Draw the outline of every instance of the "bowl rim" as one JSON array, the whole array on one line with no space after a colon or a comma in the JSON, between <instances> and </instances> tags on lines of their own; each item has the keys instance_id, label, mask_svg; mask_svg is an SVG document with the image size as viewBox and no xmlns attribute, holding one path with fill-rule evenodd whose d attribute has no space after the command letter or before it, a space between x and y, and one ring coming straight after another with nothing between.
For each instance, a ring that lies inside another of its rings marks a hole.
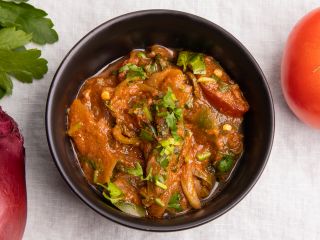
<instances>
[{"instance_id":1,"label":"bowl rim","mask_svg":"<svg viewBox=\"0 0 320 240\"><path fill-rule=\"evenodd\" d=\"M52 158L59 172L71 190L89 207L102 216L121 225L131 228L145 231L160 232L170 232L184 230L199 226L209 222L221 216L237 205L251 190L255 185L259 179L268 161L271 151L274 139L275 127L275 113L273 100L269 85L260 67L257 62L245 46L236 38L230 33L218 25L206 19L196 15L181 11L166 9L150 9L131 12L113 18L99 25L90 31L75 44L68 52L60 64L55 73L48 92L45 115L45 124L47 141ZM190 18L193 21L200 22L201 24L210 25L215 28L228 38L238 47L242 49L245 54L252 63L261 77L263 86L266 91L266 94L271 107L267 110L270 112L270 136L263 163L258 170L256 175L252 181L247 185L246 185L238 197L232 200L223 208L218 210L217 213L211 215L192 222L187 222L179 225L171 226L155 226L139 224L122 218L121 216L117 216L98 207L76 188L61 165L57 152L52 142L53 134L52 129L50 129L52 112L50 110L53 103L53 99L52 95L60 78L60 73L64 70L66 62L71 58L75 52L92 37L105 28L124 20L141 16L148 14L171 14Z\"/></svg>"}]
</instances>

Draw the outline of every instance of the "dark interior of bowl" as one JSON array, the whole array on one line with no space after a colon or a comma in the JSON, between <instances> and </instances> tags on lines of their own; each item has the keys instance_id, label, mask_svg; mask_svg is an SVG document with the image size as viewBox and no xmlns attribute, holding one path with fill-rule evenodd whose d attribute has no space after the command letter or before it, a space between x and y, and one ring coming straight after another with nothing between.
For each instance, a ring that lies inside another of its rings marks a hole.
<instances>
[{"instance_id":1,"label":"dark interior of bowl","mask_svg":"<svg viewBox=\"0 0 320 240\"><path fill-rule=\"evenodd\" d=\"M206 20L186 13L164 10L151 10L132 13L117 18L103 24L88 34L71 50L57 71L50 90L47 105L46 121L48 141L53 157L61 174L76 194L92 208L107 218L127 226L145 230L160 231L171 231L185 229L199 225L214 219L224 213L240 201L253 186L261 174L266 163L272 144L274 128L274 112L271 96L265 79L259 67L247 50L231 35L218 26ZM174 48L181 48L204 53L214 56L235 81L239 84L250 105L250 110L245 116L243 127L245 147L244 153L236 170L230 182L216 198L200 210L190 212L184 215L170 219L147 219L131 217L109 206L89 185L80 171L69 141L65 134L66 128L66 110L75 97L83 81L94 74L108 63L128 53L133 49L147 47L155 43Z\"/></svg>"}]
</instances>

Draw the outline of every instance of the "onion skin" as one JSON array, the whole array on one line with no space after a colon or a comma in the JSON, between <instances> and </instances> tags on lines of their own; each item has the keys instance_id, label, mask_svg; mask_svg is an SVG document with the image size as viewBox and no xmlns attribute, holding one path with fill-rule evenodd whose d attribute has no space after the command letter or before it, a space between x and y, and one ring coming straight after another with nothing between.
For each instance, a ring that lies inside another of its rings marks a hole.
<instances>
[{"instance_id":1,"label":"onion skin","mask_svg":"<svg viewBox=\"0 0 320 240\"><path fill-rule=\"evenodd\" d=\"M25 151L23 145L23 137L20 135L18 127L15 121L3 111L0 106L0 240L18 240L22 239L26 223L27 211L27 202L25 178Z\"/></svg>"}]
</instances>

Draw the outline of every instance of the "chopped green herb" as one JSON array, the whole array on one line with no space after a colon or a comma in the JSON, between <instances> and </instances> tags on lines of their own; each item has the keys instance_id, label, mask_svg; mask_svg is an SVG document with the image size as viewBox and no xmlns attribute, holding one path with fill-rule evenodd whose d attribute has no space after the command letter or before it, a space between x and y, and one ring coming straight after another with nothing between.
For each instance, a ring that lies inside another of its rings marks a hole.
<instances>
[{"instance_id":1,"label":"chopped green herb","mask_svg":"<svg viewBox=\"0 0 320 240\"><path fill-rule=\"evenodd\" d=\"M102 195L120 210L131 215L139 217L144 217L145 215L145 209L142 207L129 202L125 202L123 199L123 194L121 190L114 183L110 182L109 182L107 186L103 184L99 183L95 183L104 189L102 193Z\"/></svg>"},{"instance_id":2,"label":"chopped green herb","mask_svg":"<svg viewBox=\"0 0 320 240\"><path fill-rule=\"evenodd\" d=\"M158 175L157 174L154 178L154 181L155 185L165 190L167 189L167 187L164 183L165 181L163 177L164 176Z\"/></svg>"},{"instance_id":3,"label":"chopped green herb","mask_svg":"<svg viewBox=\"0 0 320 240\"><path fill-rule=\"evenodd\" d=\"M108 195L104 190L102 193L103 197L110 201L112 204L115 204L120 201L124 199L122 197L116 198L112 198L109 196Z\"/></svg>"},{"instance_id":4,"label":"chopped green herb","mask_svg":"<svg viewBox=\"0 0 320 240\"><path fill-rule=\"evenodd\" d=\"M196 156L199 161L203 161L207 159L211 156L211 152L209 151L205 151L207 152L200 153L199 152Z\"/></svg>"},{"instance_id":5,"label":"chopped green herb","mask_svg":"<svg viewBox=\"0 0 320 240\"><path fill-rule=\"evenodd\" d=\"M182 66L183 67L183 71L186 71L190 56L190 52L185 51L181 51L178 56L177 64L178 66Z\"/></svg>"},{"instance_id":6,"label":"chopped green herb","mask_svg":"<svg viewBox=\"0 0 320 240\"><path fill-rule=\"evenodd\" d=\"M153 135L152 133L145 129L141 129L139 137L143 140L145 141L149 141L150 142L154 140Z\"/></svg>"},{"instance_id":7,"label":"chopped green herb","mask_svg":"<svg viewBox=\"0 0 320 240\"><path fill-rule=\"evenodd\" d=\"M206 68L203 56L203 54L195 54L194 56L190 58L189 63L190 68L192 69L194 74L206 74Z\"/></svg>"},{"instance_id":8,"label":"chopped green herb","mask_svg":"<svg viewBox=\"0 0 320 240\"><path fill-rule=\"evenodd\" d=\"M165 205L161 199L160 198L156 198L155 201L155 203L161 207L165 207Z\"/></svg>"},{"instance_id":9,"label":"chopped green herb","mask_svg":"<svg viewBox=\"0 0 320 240\"><path fill-rule=\"evenodd\" d=\"M165 190L167 189L167 186L164 184L158 181L155 181L155 185Z\"/></svg>"},{"instance_id":10,"label":"chopped green herb","mask_svg":"<svg viewBox=\"0 0 320 240\"><path fill-rule=\"evenodd\" d=\"M142 68L136 65L131 63L127 63L127 64L123 66L119 69L119 73L123 72L127 72L126 74L126 78L128 78L130 80L141 79L139 78L144 79L146 78L146 74Z\"/></svg>"},{"instance_id":11,"label":"chopped green herb","mask_svg":"<svg viewBox=\"0 0 320 240\"><path fill-rule=\"evenodd\" d=\"M170 208L172 208L179 212L181 212L183 210L180 203L181 197L179 193L174 193L171 197L169 201L168 206Z\"/></svg>"},{"instance_id":12,"label":"chopped green herb","mask_svg":"<svg viewBox=\"0 0 320 240\"><path fill-rule=\"evenodd\" d=\"M224 156L223 156L221 160L218 163L218 170L221 172L228 172L232 168L234 161L234 157L231 155L226 155Z\"/></svg>"},{"instance_id":13,"label":"chopped green herb","mask_svg":"<svg viewBox=\"0 0 320 240\"><path fill-rule=\"evenodd\" d=\"M144 179L142 176L141 180L148 181L152 181L153 178L152 173L152 166L149 170L148 174Z\"/></svg>"},{"instance_id":14,"label":"chopped green herb","mask_svg":"<svg viewBox=\"0 0 320 240\"><path fill-rule=\"evenodd\" d=\"M161 155L163 156L159 156L157 159L157 161L160 165L162 167L166 169L169 163L169 160L167 155Z\"/></svg>"},{"instance_id":15,"label":"chopped green herb","mask_svg":"<svg viewBox=\"0 0 320 240\"><path fill-rule=\"evenodd\" d=\"M181 51L178 56L177 65L183 67L183 71L186 71L187 67L188 67L192 70L194 74L206 74L206 68L204 60L203 54L186 51Z\"/></svg>"},{"instance_id":16,"label":"chopped green herb","mask_svg":"<svg viewBox=\"0 0 320 240\"><path fill-rule=\"evenodd\" d=\"M176 107L175 101L177 101L176 97L173 93L170 87L169 87L166 94L163 98L163 106L166 108L170 108L168 109L174 110Z\"/></svg>"},{"instance_id":17,"label":"chopped green herb","mask_svg":"<svg viewBox=\"0 0 320 240\"><path fill-rule=\"evenodd\" d=\"M140 164L141 163L136 163L134 168L131 168L127 169L127 173L131 175L139 177L143 177L143 170Z\"/></svg>"},{"instance_id":18,"label":"chopped green herb","mask_svg":"<svg viewBox=\"0 0 320 240\"><path fill-rule=\"evenodd\" d=\"M174 113L173 112L169 114L168 113L165 119L167 124L171 131L171 132L175 132L177 129L177 120Z\"/></svg>"},{"instance_id":19,"label":"chopped green herb","mask_svg":"<svg viewBox=\"0 0 320 240\"><path fill-rule=\"evenodd\" d=\"M175 116L177 119L178 120L182 119L183 114L183 110L180 108L175 108L177 109L173 109L175 110L173 111L175 115Z\"/></svg>"},{"instance_id":20,"label":"chopped green herb","mask_svg":"<svg viewBox=\"0 0 320 240\"><path fill-rule=\"evenodd\" d=\"M159 145L160 149L161 147L160 156L167 155L167 156L172 154L174 150L174 147L180 145L181 143L172 137L167 139L159 141L160 147Z\"/></svg>"},{"instance_id":21,"label":"chopped green herb","mask_svg":"<svg viewBox=\"0 0 320 240\"><path fill-rule=\"evenodd\" d=\"M109 182L107 188L107 189L109 193L112 198L119 197L121 194L122 196L122 192L121 189L116 186L118 185L113 184L115 183Z\"/></svg>"},{"instance_id":22,"label":"chopped green herb","mask_svg":"<svg viewBox=\"0 0 320 240\"><path fill-rule=\"evenodd\" d=\"M123 194L120 188L117 187L114 183L110 182L106 185L100 183L96 183L96 184L104 189L103 193L102 191L103 196L113 204L123 199L122 194L123 196Z\"/></svg>"}]
</instances>

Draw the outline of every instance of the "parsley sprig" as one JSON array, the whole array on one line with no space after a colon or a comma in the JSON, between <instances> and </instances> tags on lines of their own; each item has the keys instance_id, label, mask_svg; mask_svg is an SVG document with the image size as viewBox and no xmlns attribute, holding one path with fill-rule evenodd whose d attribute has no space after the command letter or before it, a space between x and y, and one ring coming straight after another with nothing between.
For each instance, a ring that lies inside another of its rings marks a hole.
<instances>
[{"instance_id":1,"label":"parsley sprig","mask_svg":"<svg viewBox=\"0 0 320 240\"><path fill-rule=\"evenodd\" d=\"M52 29L53 25L52 21L46 17L47 13L40 9L38 9L29 4L25 3L28 0L0 0L0 99L5 95L11 95L13 86L12 77L24 83L31 83L33 79L41 79L48 70L46 59L40 58L42 52L37 49L26 49L25 45L31 42L39 44L53 43L58 40L58 36L55 30Z\"/></svg>"}]
</instances>

